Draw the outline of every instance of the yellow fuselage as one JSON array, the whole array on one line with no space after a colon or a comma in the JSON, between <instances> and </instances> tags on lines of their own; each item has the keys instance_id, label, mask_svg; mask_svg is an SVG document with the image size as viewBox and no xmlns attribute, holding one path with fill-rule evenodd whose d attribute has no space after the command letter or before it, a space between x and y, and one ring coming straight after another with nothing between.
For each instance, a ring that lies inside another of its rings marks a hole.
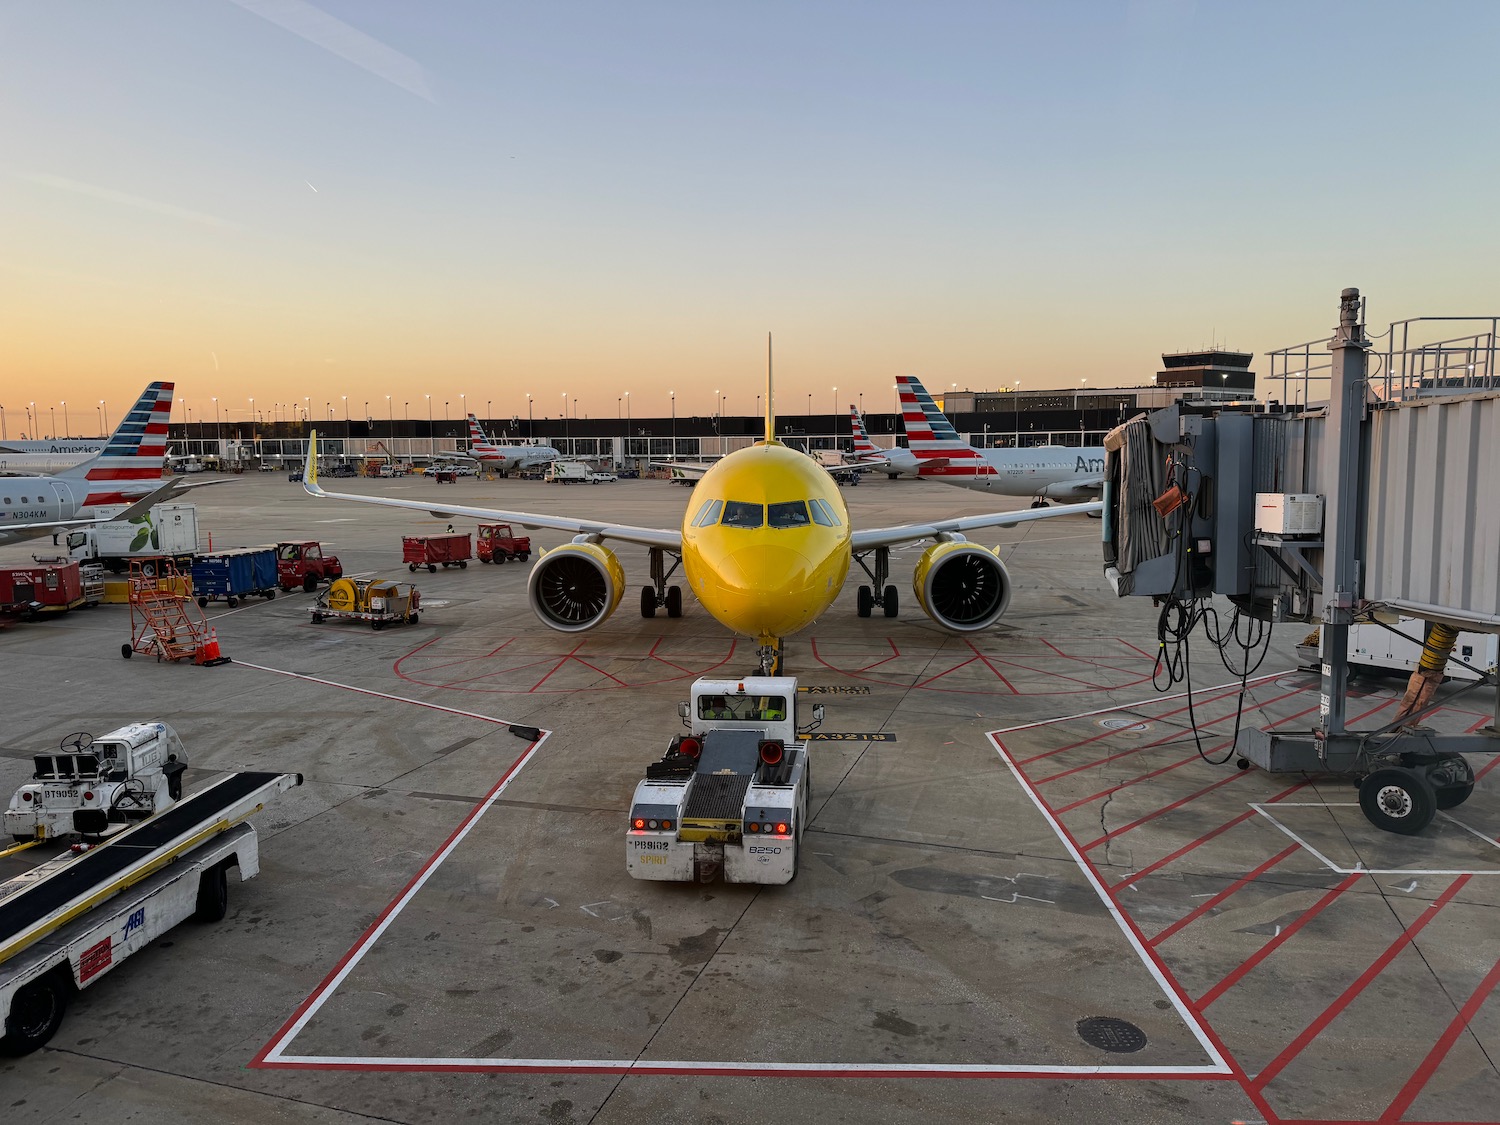
<instances>
[{"instance_id":1,"label":"yellow fuselage","mask_svg":"<svg viewBox=\"0 0 1500 1125\"><path fill-rule=\"evenodd\" d=\"M779 444L760 444L728 455L706 472L694 489L684 518L682 560L687 580L698 601L725 627L764 643L795 634L816 619L838 597L851 562L848 512L831 475L807 456ZM763 512L758 526L754 526L757 505ZM724 510L715 512L712 501L720 501ZM798 515L798 503L805 505L805 518Z\"/></svg>"}]
</instances>

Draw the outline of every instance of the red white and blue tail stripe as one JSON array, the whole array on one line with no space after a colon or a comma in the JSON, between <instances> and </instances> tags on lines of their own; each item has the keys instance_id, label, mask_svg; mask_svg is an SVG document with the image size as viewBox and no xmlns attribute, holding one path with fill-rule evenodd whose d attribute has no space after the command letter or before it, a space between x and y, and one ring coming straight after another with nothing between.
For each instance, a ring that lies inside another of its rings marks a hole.
<instances>
[{"instance_id":1,"label":"red white and blue tail stripe","mask_svg":"<svg viewBox=\"0 0 1500 1125\"><path fill-rule=\"evenodd\" d=\"M856 457L874 456L886 457L886 451L879 448L869 438L862 415L857 407L851 403L851 425L853 438L852 451Z\"/></svg>"},{"instance_id":2,"label":"red white and blue tail stripe","mask_svg":"<svg viewBox=\"0 0 1500 1125\"><path fill-rule=\"evenodd\" d=\"M979 451L961 439L950 421L936 405L932 397L915 376L897 376L904 428L908 438L908 446L920 463L920 475L924 477L977 477L997 475L997 471Z\"/></svg>"},{"instance_id":3,"label":"red white and blue tail stripe","mask_svg":"<svg viewBox=\"0 0 1500 1125\"><path fill-rule=\"evenodd\" d=\"M493 459L501 456L498 447L487 437L474 414L470 413L467 417L470 431L470 441L469 452L471 456L480 459Z\"/></svg>"},{"instance_id":4,"label":"red white and blue tail stripe","mask_svg":"<svg viewBox=\"0 0 1500 1125\"><path fill-rule=\"evenodd\" d=\"M167 450L168 429L174 386L172 382L152 382L126 415L97 456L58 475L59 479L84 483L86 491L81 508L127 505L159 488Z\"/></svg>"}]
</instances>

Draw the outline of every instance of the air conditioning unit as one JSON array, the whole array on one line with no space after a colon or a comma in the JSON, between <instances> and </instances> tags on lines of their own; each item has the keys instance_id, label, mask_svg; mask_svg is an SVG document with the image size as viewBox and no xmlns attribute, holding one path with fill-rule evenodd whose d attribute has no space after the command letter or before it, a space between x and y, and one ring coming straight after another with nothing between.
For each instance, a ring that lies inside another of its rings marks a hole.
<instances>
[{"instance_id":1,"label":"air conditioning unit","mask_svg":"<svg viewBox=\"0 0 1500 1125\"><path fill-rule=\"evenodd\" d=\"M1256 493L1255 526L1257 531L1289 537L1318 536L1323 530L1324 496L1315 494Z\"/></svg>"}]
</instances>

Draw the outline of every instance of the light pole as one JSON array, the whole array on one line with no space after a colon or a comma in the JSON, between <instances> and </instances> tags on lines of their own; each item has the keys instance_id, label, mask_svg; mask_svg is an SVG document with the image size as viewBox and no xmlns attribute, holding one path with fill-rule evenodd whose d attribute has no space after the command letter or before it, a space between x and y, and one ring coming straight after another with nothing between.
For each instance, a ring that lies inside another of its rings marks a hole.
<instances>
[{"instance_id":1,"label":"light pole","mask_svg":"<svg viewBox=\"0 0 1500 1125\"><path fill-rule=\"evenodd\" d=\"M534 439L533 395L529 392L526 396L528 411L528 439Z\"/></svg>"},{"instance_id":2,"label":"light pole","mask_svg":"<svg viewBox=\"0 0 1500 1125\"><path fill-rule=\"evenodd\" d=\"M838 386L832 386L832 399L833 401L832 412L836 417L839 412L838 401Z\"/></svg>"},{"instance_id":3,"label":"light pole","mask_svg":"<svg viewBox=\"0 0 1500 1125\"><path fill-rule=\"evenodd\" d=\"M812 404L812 393L808 392L808 405L807 414L810 419Z\"/></svg>"},{"instance_id":4,"label":"light pole","mask_svg":"<svg viewBox=\"0 0 1500 1125\"><path fill-rule=\"evenodd\" d=\"M107 405L106 400L101 399L99 403L102 419L101 437L107 437L109 433Z\"/></svg>"},{"instance_id":5,"label":"light pole","mask_svg":"<svg viewBox=\"0 0 1500 1125\"><path fill-rule=\"evenodd\" d=\"M55 407L49 407L50 425L51 434L49 435L52 440L56 440L57 432L55 422Z\"/></svg>"},{"instance_id":6,"label":"light pole","mask_svg":"<svg viewBox=\"0 0 1500 1125\"><path fill-rule=\"evenodd\" d=\"M627 423L627 434L630 428L630 392L624 392L625 406L625 415Z\"/></svg>"},{"instance_id":7,"label":"light pole","mask_svg":"<svg viewBox=\"0 0 1500 1125\"><path fill-rule=\"evenodd\" d=\"M435 435L433 431L433 426L431 397L430 392L424 396L426 398L429 412L429 433L430 459L435 457Z\"/></svg>"},{"instance_id":8,"label":"light pole","mask_svg":"<svg viewBox=\"0 0 1500 1125\"><path fill-rule=\"evenodd\" d=\"M342 398L346 416L346 428L350 420L350 416L348 410L348 401L347 394L343 394Z\"/></svg>"},{"instance_id":9,"label":"light pole","mask_svg":"<svg viewBox=\"0 0 1500 1125\"><path fill-rule=\"evenodd\" d=\"M669 394L671 401L672 433L672 439L671 460L675 460L676 448L675 421L675 390L669 390Z\"/></svg>"},{"instance_id":10,"label":"light pole","mask_svg":"<svg viewBox=\"0 0 1500 1125\"><path fill-rule=\"evenodd\" d=\"M562 392L563 408L563 414L565 425L565 444L570 444L570 431L567 399L568 399L567 392Z\"/></svg>"},{"instance_id":11,"label":"light pole","mask_svg":"<svg viewBox=\"0 0 1500 1125\"><path fill-rule=\"evenodd\" d=\"M1014 429L1013 445L1019 448L1019 394L1021 384L1019 380L1014 383L1014 391L1015 397L1013 400L1014 411L1013 412L1014 418L1013 431Z\"/></svg>"},{"instance_id":12,"label":"light pole","mask_svg":"<svg viewBox=\"0 0 1500 1125\"><path fill-rule=\"evenodd\" d=\"M248 399L250 406L250 421L253 427L255 416L254 398L251 395Z\"/></svg>"},{"instance_id":13,"label":"light pole","mask_svg":"<svg viewBox=\"0 0 1500 1125\"><path fill-rule=\"evenodd\" d=\"M466 421L468 416L466 401L466 393L460 393L461 403L461 414Z\"/></svg>"},{"instance_id":14,"label":"light pole","mask_svg":"<svg viewBox=\"0 0 1500 1125\"><path fill-rule=\"evenodd\" d=\"M394 443L394 422L392 396L388 394L386 396L388 407L389 438L392 446ZM394 458L394 452L392 449L391 454Z\"/></svg>"},{"instance_id":15,"label":"light pole","mask_svg":"<svg viewBox=\"0 0 1500 1125\"><path fill-rule=\"evenodd\" d=\"M5 440L8 436L5 427L5 414L3 405L0 405L0 440Z\"/></svg>"},{"instance_id":16,"label":"light pole","mask_svg":"<svg viewBox=\"0 0 1500 1125\"><path fill-rule=\"evenodd\" d=\"M35 403L32 401L28 403L27 412L27 436L34 440L38 437L36 431L38 427L39 421L35 413Z\"/></svg>"},{"instance_id":17,"label":"light pole","mask_svg":"<svg viewBox=\"0 0 1500 1125\"><path fill-rule=\"evenodd\" d=\"M67 405L65 399L60 403L63 407L65 416L64 435L66 437L71 437L71 428L68 418Z\"/></svg>"}]
</instances>

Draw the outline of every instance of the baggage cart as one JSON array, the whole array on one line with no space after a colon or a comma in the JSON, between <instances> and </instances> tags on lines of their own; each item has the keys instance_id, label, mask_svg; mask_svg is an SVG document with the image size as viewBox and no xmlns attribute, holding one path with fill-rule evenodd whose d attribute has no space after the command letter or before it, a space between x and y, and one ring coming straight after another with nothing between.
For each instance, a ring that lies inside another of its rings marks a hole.
<instances>
[{"instance_id":1,"label":"baggage cart","mask_svg":"<svg viewBox=\"0 0 1500 1125\"><path fill-rule=\"evenodd\" d=\"M199 607L204 607L211 601L223 598L232 609L242 597L257 595L267 599L274 598L279 582L276 547L266 546L222 551L198 557L192 567L193 588Z\"/></svg>"},{"instance_id":2,"label":"baggage cart","mask_svg":"<svg viewBox=\"0 0 1500 1125\"><path fill-rule=\"evenodd\" d=\"M470 535L466 533L450 533L443 534L403 537L403 559L412 573L424 565L429 572L436 572L440 564L444 567L455 566L466 569L468 559L473 558Z\"/></svg>"}]
</instances>

